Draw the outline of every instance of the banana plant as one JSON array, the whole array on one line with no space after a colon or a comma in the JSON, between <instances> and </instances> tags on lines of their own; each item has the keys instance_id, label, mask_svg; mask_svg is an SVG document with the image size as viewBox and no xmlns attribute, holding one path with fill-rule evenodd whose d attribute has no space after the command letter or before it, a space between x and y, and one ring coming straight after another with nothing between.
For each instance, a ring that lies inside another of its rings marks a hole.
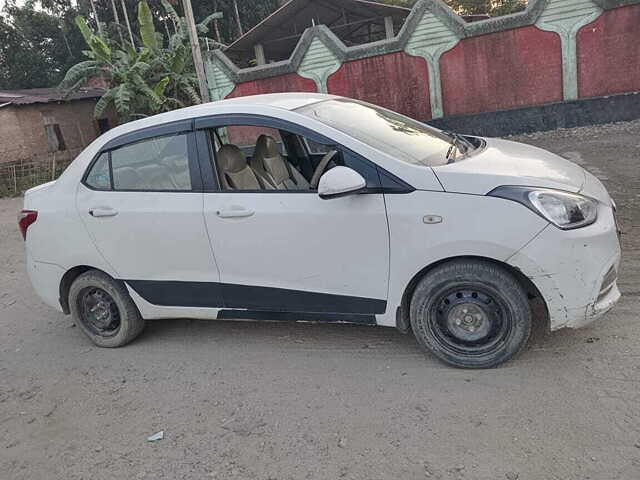
<instances>
[{"instance_id":1,"label":"banana plant","mask_svg":"<svg viewBox=\"0 0 640 480\"><path fill-rule=\"evenodd\" d=\"M183 107L201 102L185 21L166 0L161 0L164 9L175 25L175 31L166 38L155 29L152 12L145 0L138 4L139 37L143 45L137 49L128 42L102 36L91 29L83 17L76 17L76 24L81 32L88 48L84 53L88 60L78 63L68 70L60 86L70 93L79 89L91 78L101 74L107 79L110 87L96 104L94 116L99 119L111 106L115 109L121 121L125 122L131 119ZM202 36L208 32L208 24L217 16L211 15L196 27Z\"/></svg>"},{"instance_id":2,"label":"banana plant","mask_svg":"<svg viewBox=\"0 0 640 480\"><path fill-rule=\"evenodd\" d=\"M175 33L169 36L167 43L168 47L163 50L163 58L161 64L161 76L169 78L167 89L168 94L172 100L172 106L179 107L191 104L196 104L202 102L198 90L198 81L195 72L187 27L184 18L180 17L170 3L166 0L161 0L162 5L175 27ZM219 13L213 13L195 26L201 41L207 41L205 36L209 31L209 25L214 19L219 18Z\"/></svg>"},{"instance_id":3,"label":"banana plant","mask_svg":"<svg viewBox=\"0 0 640 480\"><path fill-rule=\"evenodd\" d=\"M60 85L69 94L86 84L88 80L100 74L106 78L110 86L97 103L94 110L94 118L100 118L110 106L114 107L120 119L125 122L137 115L146 115L159 109L162 99L156 92L161 90L149 85L150 62L153 53L146 46L138 51L134 50L130 45L118 45L114 42L92 31L88 26L84 18L79 16L75 20L89 49L83 52L89 59L73 66L69 69Z\"/></svg>"}]
</instances>

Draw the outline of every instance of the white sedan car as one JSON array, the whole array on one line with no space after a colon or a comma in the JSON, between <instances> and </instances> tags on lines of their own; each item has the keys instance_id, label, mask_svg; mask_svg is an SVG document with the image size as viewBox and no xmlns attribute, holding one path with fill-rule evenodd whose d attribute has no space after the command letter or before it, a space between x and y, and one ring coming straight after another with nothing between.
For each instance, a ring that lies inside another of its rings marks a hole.
<instances>
[{"instance_id":1,"label":"white sedan car","mask_svg":"<svg viewBox=\"0 0 640 480\"><path fill-rule=\"evenodd\" d=\"M537 296L544 302L548 328L581 327L607 312L621 296L616 284L620 253L614 203L600 181L580 167L547 151L508 141L447 133L380 107L341 97L317 94L273 94L232 99L183 109L122 125L101 136L82 152L58 180L27 191L18 223L26 240L27 268L35 290L52 307L69 314L94 343L107 348L125 345L141 333L146 319L174 318L337 321L389 326L413 332L419 343L446 363L459 367L476 368L493 367L513 357L527 341L533 321L530 301Z\"/></svg>"}]
</instances>

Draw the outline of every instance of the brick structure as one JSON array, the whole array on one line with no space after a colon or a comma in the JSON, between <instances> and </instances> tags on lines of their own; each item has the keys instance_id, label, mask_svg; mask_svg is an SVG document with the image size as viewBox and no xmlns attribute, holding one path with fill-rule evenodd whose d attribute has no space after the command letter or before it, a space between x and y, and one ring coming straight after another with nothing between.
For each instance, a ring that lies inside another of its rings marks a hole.
<instances>
[{"instance_id":1,"label":"brick structure","mask_svg":"<svg viewBox=\"0 0 640 480\"><path fill-rule=\"evenodd\" d=\"M82 149L107 129L116 125L116 117L110 114L99 120L94 120L93 113L96 102L105 90L92 88L80 90L65 101L61 92L55 89L40 89L9 91L0 91L0 164L29 159L43 158L55 152L63 152Z\"/></svg>"}]
</instances>

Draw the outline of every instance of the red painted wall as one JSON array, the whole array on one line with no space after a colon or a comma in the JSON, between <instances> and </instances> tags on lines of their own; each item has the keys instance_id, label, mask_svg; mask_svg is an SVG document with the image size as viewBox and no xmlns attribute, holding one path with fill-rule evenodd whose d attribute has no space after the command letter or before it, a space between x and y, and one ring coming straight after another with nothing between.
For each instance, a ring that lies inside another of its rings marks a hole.
<instances>
[{"instance_id":1,"label":"red painted wall","mask_svg":"<svg viewBox=\"0 0 640 480\"><path fill-rule=\"evenodd\" d=\"M562 66L560 37L552 32L546 32L532 26L528 26L515 29L464 39L455 47L442 56L440 62L445 116L451 115L475 113L562 101Z\"/></svg>"},{"instance_id":2,"label":"red painted wall","mask_svg":"<svg viewBox=\"0 0 640 480\"><path fill-rule=\"evenodd\" d=\"M412 57L402 52L398 52L348 62L342 65L340 69L328 78L328 89L329 93L358 99L382 106L420 120L426 120L431 119L427 65L425 59L418 57Z\"/></svg>"},{"instance_id":3,"label":"red painted wall","mask_svg":"<svg viewBox=\"0 0 640 480\"><path fill-rule=\"evenodd\" d=\"M294 73L288 74L241 83L236 85L234 89L226 98L232 98L251 95L270 93L295 92L317 92L315 81L302 77Z\"/></svg>"},{"instance_id":4,"label":"red painted wall","mask_svg":"<svg viewBox=\"0 0 640 480\"><path fill-rule=\"evenodd\" d=\"M294 73L256 80L239 84L235 88L226 98L232 98L260 94L290 92L317 92L316 86L314 81L300 76ZM259 135L265 133L273 136L276 140L281 141L278 133L261 127L230 127L228 131L230 142L239 146L254 146Z\"/></svg>"},{"instance_id":5,"label":"red painted wall","mask_svg":"<svg viewBox=\"0 0 640 480\"><path fill-rule=\"evenodd\" d=\"M634 5L606 11L594 22L584 27L578 32L577 41L578 65L578 84L580 97L593 97L616 93L640 91L640 5Z\"/></svg>"}]
</instances>

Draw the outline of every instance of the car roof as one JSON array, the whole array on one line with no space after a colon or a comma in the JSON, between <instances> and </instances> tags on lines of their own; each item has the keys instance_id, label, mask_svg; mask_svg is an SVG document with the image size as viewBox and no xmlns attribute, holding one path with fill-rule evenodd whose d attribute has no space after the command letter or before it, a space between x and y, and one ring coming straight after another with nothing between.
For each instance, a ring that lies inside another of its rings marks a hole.
<instances>
[{"instance_id":1,"label":"car roof","mask_svg":"<svg viewBox=\"0 0 640 480\"><path fill-rule=\"evenodd\" d=\"M339 98L338 96L318 93L309 93L291 92L289 93L282 93L264 94L226 99L215 103L222 104L255 105L269 106L281 108L288 110L294 110L310 104L325 100Z\"/></svg>"},{"instance_id":2,"label":"car roof","mask_svg":"<svg viewBox=\"0 0 640 480\"><path fill-rule=\"evenodd\" d=\"M178 109L122 124L110 130L99 138L102 144L114 138L142 129L156 126L176 121L185 120L220 113L229 113L229 107L238 107L238 113L258 107L291 111L304 106L325 100L342 98L334 95L315 93L290 92L292 93L276 93L245 96L206 103Z\"/></svg>"}]
</instances>

